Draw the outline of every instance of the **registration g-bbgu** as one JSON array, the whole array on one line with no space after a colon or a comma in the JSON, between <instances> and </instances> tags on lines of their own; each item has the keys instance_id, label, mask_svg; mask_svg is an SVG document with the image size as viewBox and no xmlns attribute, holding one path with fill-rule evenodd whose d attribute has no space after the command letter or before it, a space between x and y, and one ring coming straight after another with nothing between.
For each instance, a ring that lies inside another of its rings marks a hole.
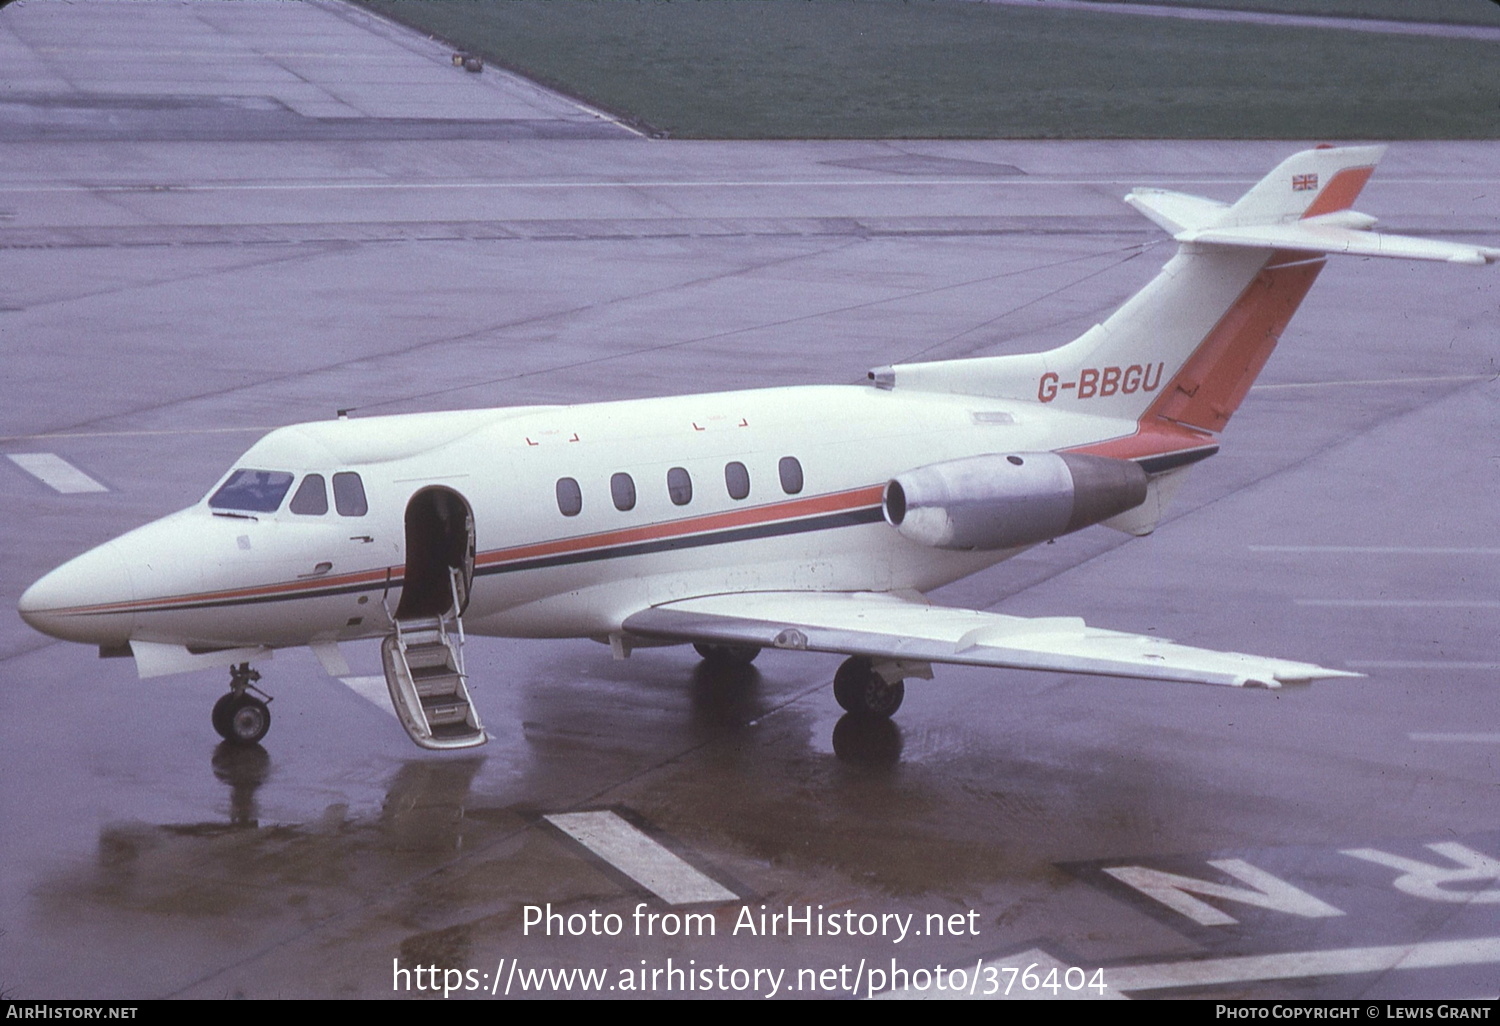
<instances>
[{"instance_id":1,"label":"registration g-bbgu","mask_svg":"<svg viewBox=\"0 0 1500 1026\"><path fill-rule=\"evenodd\" d=\"M1040 376L1037 395L1038 401L1045 403L1053 400L1063 391L1074 390L1073 395L1080 399L1112 396L1116 394L1131 395L1137 392L1154 393L1160 384L1165 362L1153 364L1133 364L1126 367L1110 366L1099 368L1080 368L1077 381L1062 382L1059 374L1050 371Z\"/></svg>"}]
</instances>

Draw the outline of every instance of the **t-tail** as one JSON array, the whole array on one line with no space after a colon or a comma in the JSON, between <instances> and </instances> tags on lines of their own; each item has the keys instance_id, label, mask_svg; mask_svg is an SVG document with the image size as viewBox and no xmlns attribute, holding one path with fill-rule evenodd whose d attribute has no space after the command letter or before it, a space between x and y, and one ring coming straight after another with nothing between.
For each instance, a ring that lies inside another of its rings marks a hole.
<instances>
[{"instance_id":1,"label":"t-tail","mask_svg":"<svg viewBox=\"0 0 1500 1026\"><path fill-rule=\"evenodd\" d=\"M883 367L869 373L877 387L969 394L1029 401L1059 409L1117 420L1120 434L1075 450L1140 461L1153 474L1164 473L1214 451L1221 432L1249 390L1330 253L1482 264L1500 259L1500 249L1374 233L1375 219L1351 208L1384 151L1384 146L1314 148L1291 156L1233 204L1157 189L1135 189L1125 200L1174 236L1180 247L1156 278L1109 317L1066 346L1040 353Z\"/></svg>"}]
</instances>

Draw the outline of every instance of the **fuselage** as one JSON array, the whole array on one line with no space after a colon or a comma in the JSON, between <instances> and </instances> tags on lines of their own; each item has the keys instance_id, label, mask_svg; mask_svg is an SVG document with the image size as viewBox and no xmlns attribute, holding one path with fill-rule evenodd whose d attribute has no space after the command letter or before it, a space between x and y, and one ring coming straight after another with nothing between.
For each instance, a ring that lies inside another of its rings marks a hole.
<instances>
[{"instance_id":1,"label":"fuselage","mask_svg":"<svg viewBox=\"0 0 1500 1026\"><path fill-rule=\"evenodd\" d=\"M951 552L904 539L882 516L882 490L893 476L912 468L980 454L1053 451L1130 435L1136 424L1027 402L852 386L809 386L555 407L528 407L324 421L277 429L253 446L203 501L85 553L37 582L22 598L21 613L33 626L57 637L109 647L139 641L208 648L250 645L279 647L384 635L420 567L423 523L469 513L472 526L465 627L471 634L605 638L631 613L682 597L771 590L924 592L1007 558L1019 550Z\"/></svg>"}]
</instances>

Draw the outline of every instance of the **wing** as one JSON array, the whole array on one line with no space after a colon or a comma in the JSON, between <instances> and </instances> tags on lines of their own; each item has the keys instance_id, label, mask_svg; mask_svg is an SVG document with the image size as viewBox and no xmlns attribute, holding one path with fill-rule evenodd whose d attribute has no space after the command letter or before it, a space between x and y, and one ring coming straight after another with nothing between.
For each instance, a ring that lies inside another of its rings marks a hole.
<instances>
[{"instance_id":1,"label":"wing","mask_svg":"<svg viewBox=\"0 0 1500 1026\"><path fill-rule=\"evenodd\" d=\"M1299 662L1178 645L1165 639L1093 628L1076 618L1027 618L931 605L919 597L879 593L782 592L714 595L666 603L629 616L622 625L628 633L657 640L744 644L770 648L818 651L917 662L961 664L1239 686L1279 687L1284 683L1362 675Z\"/></svg>"}]
</instances>

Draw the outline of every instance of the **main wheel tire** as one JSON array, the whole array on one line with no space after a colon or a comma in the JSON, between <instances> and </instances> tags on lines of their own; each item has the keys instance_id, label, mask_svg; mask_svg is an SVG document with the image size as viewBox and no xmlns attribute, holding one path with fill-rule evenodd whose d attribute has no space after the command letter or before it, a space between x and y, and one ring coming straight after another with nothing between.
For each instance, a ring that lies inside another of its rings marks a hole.
<instances>
[{"instance_id":1,"label":"main wheel tire","mask_svg":"<svg viewBox=\"0 0 1500 1026\"><path fill-rule=\"evenodd\" d=\"M904 682L887 683L874 673L869 660L861 657L852 657L842 664L836 674L834 682L834 694L839 705L853 716L888 719L899 709L904 699Z\"/></svg>"},{"instance_id":2,"label":"main wheel tire","mask_svg":"<svg viewBox=\"0 0 1500 1026\"><path fill-rule=\"evenodd\" d=\"M694 648L705 661L723 665L748 666L757 658L761 650L758 646L750 645L694 643Z\"/></svg>"},{"instance_id":3,"label":"main wheel tire","mask_svg":"<svg viewBox=\"0 0 1500 1026\"><path fill-rule=\"evenodd\" d=\"M258 744L268 732L271 718L267 704L249 695L233 696L226 718L227 731L221 732L227 741L233 744L247 746Z\"/></svg>"},{"instance_id":4,"label":"main wheel tire","mask_svg":"<svg viewBox=\"0 0 1500 1026\"><path fill-rule=\"evenodd\" d=\"M211 714L211 721L215 731L226 740L232 740L230 721L232 707L237 695L232 691L222 696L213 706Z\"/></svg>"}]
</instances>

